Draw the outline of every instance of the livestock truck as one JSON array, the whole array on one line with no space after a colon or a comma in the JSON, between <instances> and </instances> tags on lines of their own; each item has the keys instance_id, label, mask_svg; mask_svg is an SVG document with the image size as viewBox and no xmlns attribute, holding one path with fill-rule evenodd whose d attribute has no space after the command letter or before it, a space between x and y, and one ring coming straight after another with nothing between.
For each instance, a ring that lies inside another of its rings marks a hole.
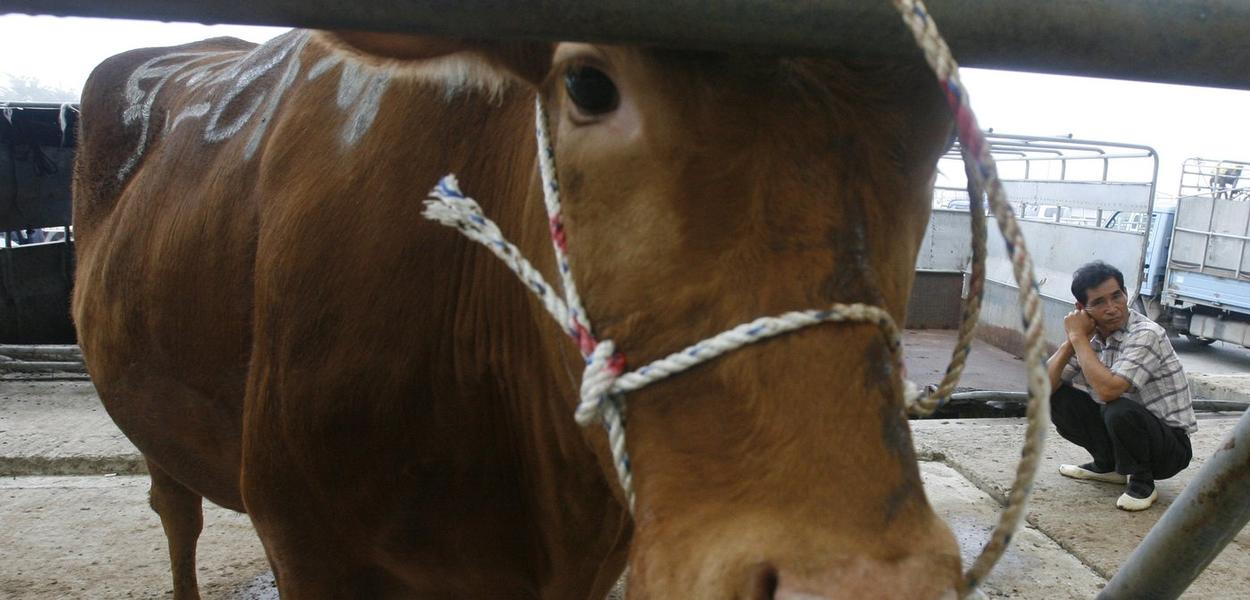
<instances>
[{"instance_id":1,"label":"livestock truck","mask_svg":"<svg viewBox=\"0 0 1250 600\"><path fill-rule=\"evenodd\" d=\"M1184 161L1176 206L1158 207L1153 211L1140 292L1139 309L1172 331L1204 344L1220 341L1250 347L1250 185L1250 162L1194 158Z\"/></svg>"},{"instance_id":2,"label":"livestock truck","mask_svg":"<svg viewBox=\"0 0 1250 600\"><path fill-rule=\"evenodd\" d=\"M1159 155L1148 146L1060 137L1024 136L992 133L988 137L1009 199L1018 217L1034 263L1048 341L1055 346L1063 341L1062 317L1072 309L1071 274L1079 265L1099 258L1122 269L1136 309L1174 332L1206 345L1218 340L1250 347L1250 163L1196 159L1185 160L1176 203L1155 202ZM956 147L940 163L941 176L935 188L934 213L918 259L918 277L909 322L931 314L933 304L943 308L944 319L920 326L951 327L957 318L959 292L939 291L938 281L966 279L971 252L968 242L968 200ZM978 328L980 337L1014 353L1022 347L1016 285L1012 278L1010 262L997 235L991 234L984 303Z\"/></svg>"}]
</instances>

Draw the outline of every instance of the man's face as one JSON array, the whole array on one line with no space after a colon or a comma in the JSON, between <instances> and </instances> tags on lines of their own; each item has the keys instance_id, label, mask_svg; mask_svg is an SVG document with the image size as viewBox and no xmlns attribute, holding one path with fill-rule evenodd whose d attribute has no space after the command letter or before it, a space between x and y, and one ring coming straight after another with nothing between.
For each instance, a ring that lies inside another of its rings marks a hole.
<instances>
[{"instance_id":1,"label":"man's face","mask_svg":"<svg viewBox=\"0 0 1250 600\"><path fill-rule=\"evenodd\" d=\"M1121 328L1126 324L1128 316L1128 297L1115 278L1109 278L1099 285L1086 290L1087 298L1085 305L1078 303L1078 307L1086 311L1094 320L1100 333L1106 334Z\"/></svg>"}]
</instances>

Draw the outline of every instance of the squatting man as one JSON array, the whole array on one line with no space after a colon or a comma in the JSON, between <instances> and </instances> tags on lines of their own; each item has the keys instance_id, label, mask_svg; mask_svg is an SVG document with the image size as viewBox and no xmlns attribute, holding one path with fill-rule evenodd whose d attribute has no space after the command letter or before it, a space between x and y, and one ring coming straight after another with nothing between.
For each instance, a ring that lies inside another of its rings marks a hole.
<instances>
[{"instance_id":1,"label":"squatting man","mask_svg":"<svg viewBox=\"0 0 1250 600\"><path fill-rule=\"evenodd\" d=\"M1060 465L1060 474L1073 478L1126 485L1126 490L1117 500L1118 508L1135 512L1149 508L1157 498L1154 480L1168 479L1187 467L1193 455L1189 434L1197 430L1188 383L1179 360L1163 328L1145 316L1130 309L1121 271L1099 260L1080 267L1073 275L1071 288L1077 307L1064 318L1065 341L1048 360L1048 372L1052 388L1052 420L1062 437L1086 449L1094 460L1081 465Z\"/></svg>"}]
</instances>

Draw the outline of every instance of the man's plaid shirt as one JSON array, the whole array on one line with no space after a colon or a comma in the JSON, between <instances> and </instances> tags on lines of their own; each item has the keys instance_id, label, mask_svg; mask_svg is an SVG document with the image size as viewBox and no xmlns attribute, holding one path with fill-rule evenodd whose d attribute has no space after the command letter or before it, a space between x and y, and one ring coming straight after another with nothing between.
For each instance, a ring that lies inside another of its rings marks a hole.
<instances>
[{"instance_id":1,"label":"man's plaid shirt","mask_svg":"<svg viewBox=\"0 0 1250 600\"><path fill-rule=\"evenodd\" d=\"M1140 313L1131 310L1125 327L1111 334L1104 342L1095 333L1090 345L1111 372L1130 381L1130 387L1122 396L1143 406L1170 427L1182 428L1191 433L1197 430L1197 422L1193 409L1188 383L1180 362L1163 328ZM1090 394L1096 402L1101 403L1082 373L1077 359L1074 354L1062 372L1062 380Z\"/></svg>"}]
</instances>

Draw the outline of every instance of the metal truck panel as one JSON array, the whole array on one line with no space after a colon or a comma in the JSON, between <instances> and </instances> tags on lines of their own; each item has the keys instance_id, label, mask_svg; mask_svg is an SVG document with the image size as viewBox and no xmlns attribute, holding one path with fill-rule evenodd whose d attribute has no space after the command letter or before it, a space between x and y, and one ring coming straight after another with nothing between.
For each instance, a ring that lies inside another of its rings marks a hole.
<instances>
[{"instance_id":1,"label":"metal truck panel","mask_svg":"<svg viewBox=\"0 0 1250 600\"><path fill-rule=\"evenodd\" d=\"M1137 290L1141 276L1136 266L1140 264L1145 250L1144 234L1060 224L1022 220L1019 224L1032 257L1038 286L1042 294L1047 341L1058 346L1065 340L1062 317L1073 309L1075 301L1071 292L1072 273L1079 267L1094 260L1101 260L1119 267L1124 276L1126 290ZM1016 290L1011 263L1000 235L991 234L988 246L987 280ZM1008 307L991 307L989 301L981 319L982 324L1004 328L1019 328L1021 321L1019 309L1013 301ZM992 222L989 229L997 230Z\"/></svg>"},{"instance_id":2,"label":"metal truck panel","mask_svg":"<svg viewBox=\"0 0 1250 600\"><path fill-rule=\"evenodd\" d=\"M1170 269L1178 271L1194 271L1213 277L1250 281L1250 230L1250 202L1240 199L1206 196L1190 196L1178 200L1176 224L1169 264Z\"/></svg>"},{"instance_id":3,"label":"metal truck panel","mask_svg":"<svg viewBox=\"0 0 1250 600\"><path fill-rule=\"evenodd\" d=\"M1194 303L1237 312L1250 313L1250 283L1230 279L1201 273L1176 270L1169 270L1164 299L1165 304L1186 303Z\"/></svg>"},{"instance_id":4,"label":"metal truck panel","mask_svg":"<svg viewBox=\"0 0 1250 600\"><path fill-rule=\"evenodd\" d=\"M1029 180L1005 180L1001 182L1011 202L1038 205L1059 205L1074 208L1100 209L1105 211L1146 212L1150 209L1153 185L1149 183L1133 183Z\"/></svg>"},{"instance_id":5,"label":"metal truck panel","mask_svg":"<svg viewBox=\"0 0 1250 600\"><path fill-rule=\"evenodd\" d=\"M1207 268L1226 271L1228 276L1236 277L1242 266L1242 253L1246 249L1247 221L1250 216L1250 202L1217 199L1214 205L1214 215L1211 233L1225 235L1212 235L1208 243L1208 250Z\"/></svg>"},{"instance_id":6,"label":"metal truck panel","mask_svg":"<svg viewBox=\"0 0 1250 600\"><path fill-rule=\"evenodd\" d=\"M971 214L967 211L936 209L932 213L926 233L918 252L916 267L918 271L967 271L971 260Z\"/></svg>"}]
</instances>

